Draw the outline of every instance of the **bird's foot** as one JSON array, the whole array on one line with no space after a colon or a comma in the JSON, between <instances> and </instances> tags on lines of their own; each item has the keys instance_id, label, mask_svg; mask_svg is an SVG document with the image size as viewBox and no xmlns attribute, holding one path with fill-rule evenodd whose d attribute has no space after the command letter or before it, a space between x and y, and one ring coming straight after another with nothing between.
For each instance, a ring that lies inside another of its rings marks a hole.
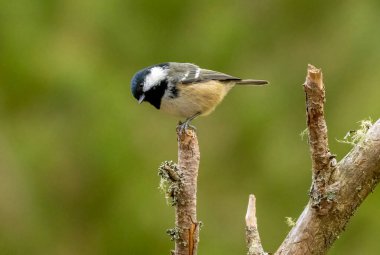
<instances>
[{"instance_id":1,"label":"bird's foot","mask_svg":"<svg viewBox=\"0 0 380 255\"><path fill-rule=\"evenodd\" d=\"M183 134L186 130L191 129L195 131L196 131L196 127L191 125L190 126L190 122L191 121L187 120L184 122L179 121L178 125L177 129L178 128L180 133Z\"/></svg>"},{"instance_id":2,"label":"bird's foot","mask_svg":"<svg viewBox=\"0 0 380 255\"><path fill-rule=\"evenodd\" d=\"M195 131L196 131L196 128L194 126L190 125L190 122L195 118L201 114L202 113L198 112L197 113L190 117L186 119L184 123L183 123L180 121L178 125L179 130L180 134L184 134L182 133L184 132L190 128L191 129Z\"/></svg>"}]
</instances>

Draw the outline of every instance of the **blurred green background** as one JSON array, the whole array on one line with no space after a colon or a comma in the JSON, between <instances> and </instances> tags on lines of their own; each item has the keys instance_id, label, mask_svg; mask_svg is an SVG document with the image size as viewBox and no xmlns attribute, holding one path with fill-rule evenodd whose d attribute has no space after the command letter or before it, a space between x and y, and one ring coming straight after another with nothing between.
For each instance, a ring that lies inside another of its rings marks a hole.
<instances>
[{"instance_id":1,"label":"blurred green background","mask_svg":"<svg viewBox=\"0 0 380 255\"><path fill-rule=\"evenodd\" d=\"M164 231L174 225L174 209L167 206L163 195L158 190L157 166L164 160L176 159L177 153L175 129L178 119L159 112L147 104L138 105L130 92L130 79L136 71L151 64L168 61L193 62L203 67L247 78L268 79L272 84L266 88L236 87L210 117L198 119L192 123L197 126L201 149L201 161L198 196L198 216L203 222L199 254L245 254L244 219L249 193L254 193L257 198L259 228L266 251L275 251L290 229L285 222L285 217L297 218L307 201L311 175L307 141L299 136L305 128L304 93L302 87L308 62L323 68L327 90L326 110L331 150L341 159L350 149L349 145L337 143L348 131L358 127L357 122L370 116L377 120L380 112L380 30L379 0L347 1L248 1L202 0L184 1L167 0L157 1L140 0L44 1L17 0L0 2L0 254L56 255L139 254L168 254L173 245ZM380 247L378 239L380 228L380 195L378 190L365 201L329 254L377 254Z\"/></svg>"}]
</instances>

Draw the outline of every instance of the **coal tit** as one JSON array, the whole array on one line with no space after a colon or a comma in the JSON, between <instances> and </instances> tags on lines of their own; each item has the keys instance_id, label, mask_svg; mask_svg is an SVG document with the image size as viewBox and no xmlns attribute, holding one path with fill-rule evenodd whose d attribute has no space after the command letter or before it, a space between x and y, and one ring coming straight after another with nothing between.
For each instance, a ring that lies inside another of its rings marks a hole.
<instances>
[{"instance_id":1,"label":"coal tit","mask_svg":"<svg viewBox=\"0 0 380 255\"><path fill-rule=\"evenodd\" d=\"M133 77L131 83L131 90L134 97L141 103L145 101L148 102L156 108L180 117L186 118L185 122L182 124L182 128L187 128L191 120L198 116L210 114L234 85L264 85L269 83L265 80L243 79L219 72L200 68L196 64L169 62L154 65L143 69L137 72Z\"/></svg>"}]
</instances>

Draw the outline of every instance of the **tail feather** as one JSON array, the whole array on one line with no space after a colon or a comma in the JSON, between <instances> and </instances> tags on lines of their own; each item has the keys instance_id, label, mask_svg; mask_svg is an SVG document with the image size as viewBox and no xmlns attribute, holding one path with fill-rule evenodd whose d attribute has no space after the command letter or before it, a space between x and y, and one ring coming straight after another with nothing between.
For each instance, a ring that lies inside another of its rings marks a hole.
<instances>
[{"instance_id":1,"label":"tail feather","mask_svg":"<svg viewBox=\"0 0 380 255\"><path fill-rule=\"evenodd\" d=\"M247 79L243 79L245 80L241 80L236 83L238 85L264 85L269 84L269 82L265 80L261 80Z\"/></svg>"}]
</instances>

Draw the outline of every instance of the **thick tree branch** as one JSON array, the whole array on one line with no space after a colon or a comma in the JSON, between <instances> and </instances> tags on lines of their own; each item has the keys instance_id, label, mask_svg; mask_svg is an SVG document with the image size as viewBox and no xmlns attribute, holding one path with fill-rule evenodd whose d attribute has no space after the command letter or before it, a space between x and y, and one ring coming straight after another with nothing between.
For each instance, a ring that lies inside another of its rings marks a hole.
<instances>
[{"instance_id":1,"label":"thick tree branch","mask_svg":"<svg viewBox=\"0 0 380 255\"><path fill-rule=\"evenodd\" d=\"M310 201L292 229L276 253L283 255L325 254L337 237L344 229L350 218L358 207L366 197L376 186L380 177L380 119L375 123L357 145L336 165L334 157L329 153L327 142L327 130L323 114L324 90L321 71L309 65L305 86L310 149L312 157L313 179Z\"/></svg>"},{"instance_id":2,"label":"thick tree branch","mask_svg":"<svg viewBox=\"0 0 380 255\"><path fill-rule=\"evenodd\" d=\"M246 238L247 246L248 250L247 255L263 255L268 254L264 252L259 234L257 225L256 210L256 199L255 197L252 193L249 197L249 199L247 211L245 219L246 221Z\"/></svg>"},{"instance_id":3,"label":"thick tree branch","mask_svg":"<svg viewBox=\"0 0 380 255\"><path fill-rule=\"evenodd\" d=\"M329 201L331 205L324 215L319 214L317 209L312 207L312 202L309 203L299 218L295 226L288 235L276 254L325 254L337 237L344 229L349 219L368 194L374 189L378 182L380 177L380 120L378 120L369 130L364 140L353 148L349 154L337 165L335 176L332 178L333 183L328 187L329 191Z\"/></svg>"},{"instance_id":4,"label":"thick tree branch","mask_svg":"<svg viewBox=\"0 0 380 255\"><path fill-rule=\"evenodd\" d=\"M199 223L197 222L196 209L196 203L197 181L200 156L198 141L195 131L189 129L182 132L177 127L178 147L178 166L181 172L180 182L181 182L180 188L177 194L176 193L177 202L175 206L176 214L175 225L178 232L178 237L175 241L175 248L174 255L196 255L199 237Z\"/></svg>"}]
</instances>

